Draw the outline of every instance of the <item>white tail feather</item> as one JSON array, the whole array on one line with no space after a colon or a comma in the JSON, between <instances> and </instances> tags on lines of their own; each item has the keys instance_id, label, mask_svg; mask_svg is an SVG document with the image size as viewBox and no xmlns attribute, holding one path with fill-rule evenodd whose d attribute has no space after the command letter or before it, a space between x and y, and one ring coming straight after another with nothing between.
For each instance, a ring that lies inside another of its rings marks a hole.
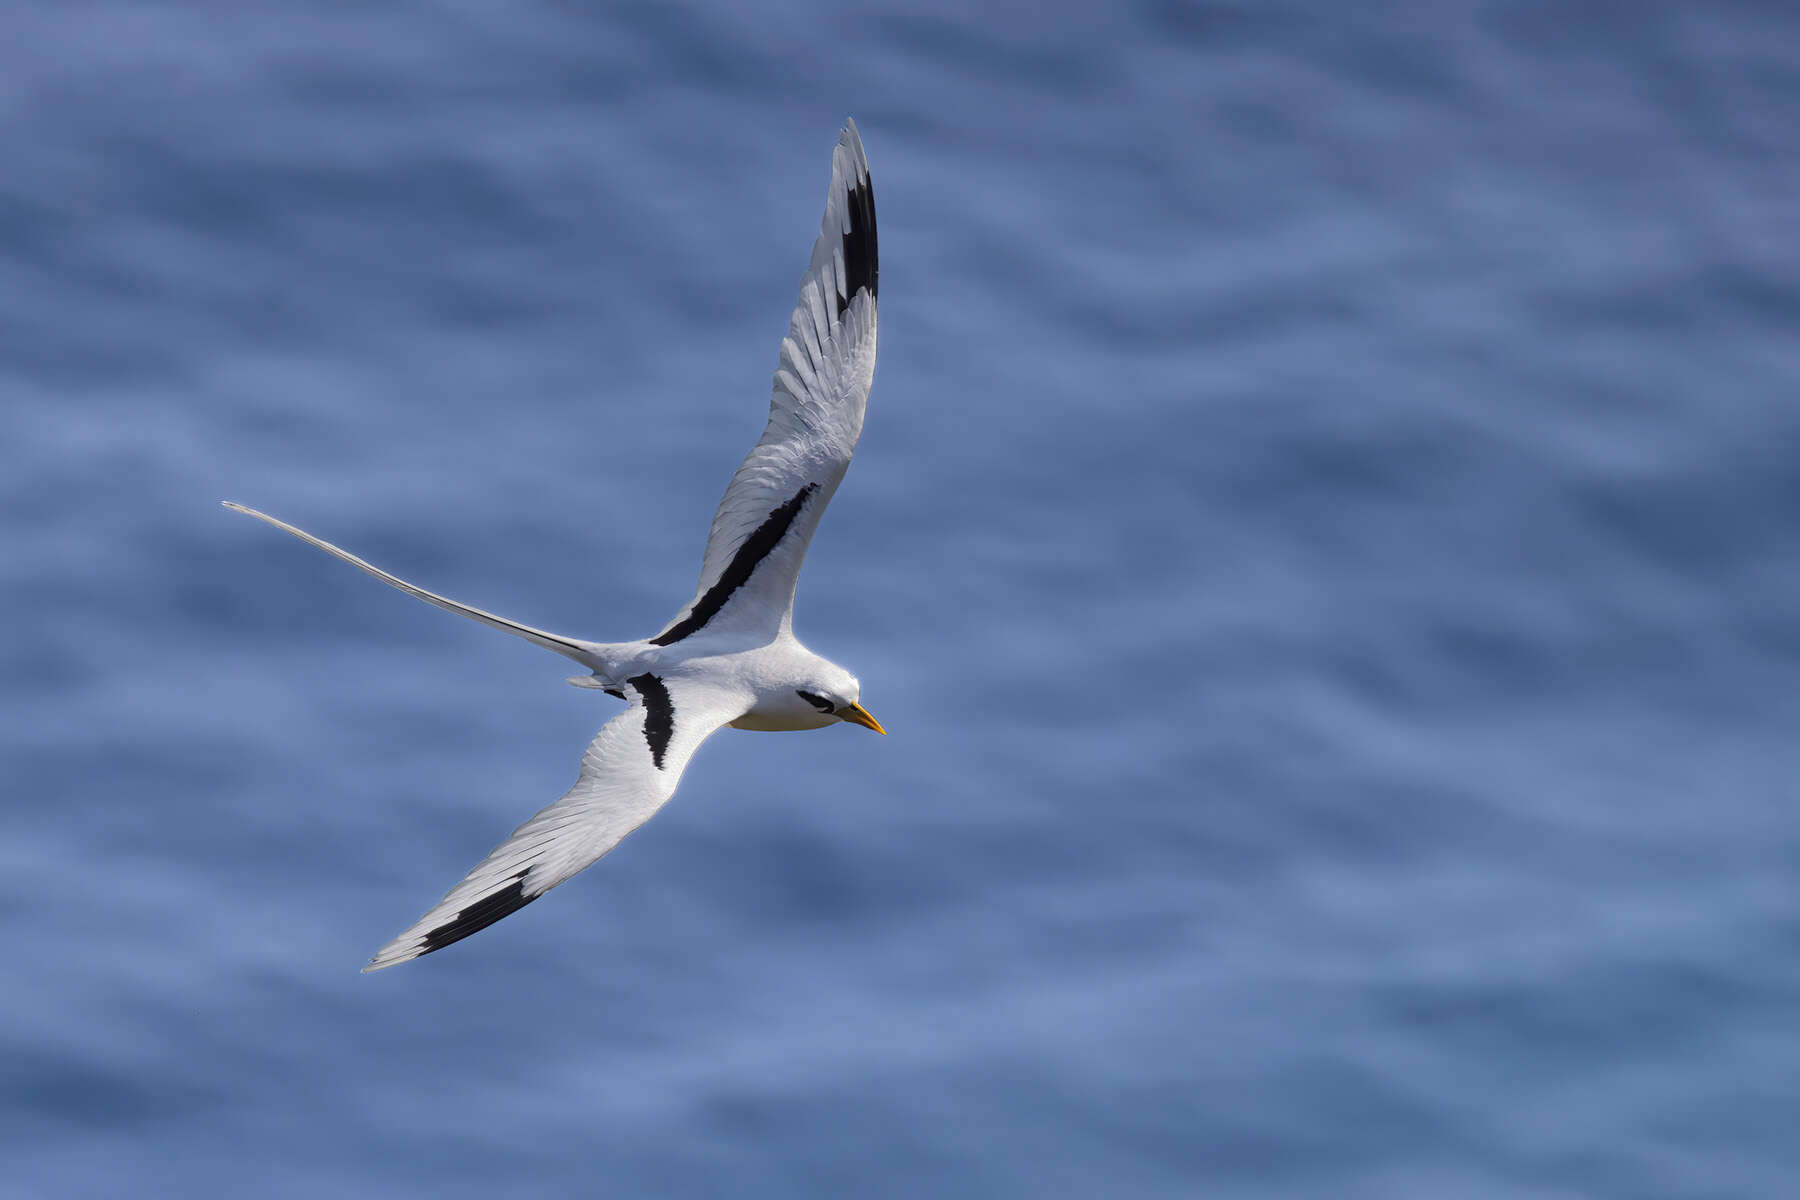
<instances>
[{"instance_id":1,"label":"white tail feather","mask_svg":"<svg viewBox=\"0 0 1800 1200\"><path fill-rule=\"evenodd\" d=\"M376 567L359 557L287 523L254 509L225 500L223 506L270 524L340 559L399 590L424 602L519 637L572 659L591 669L599 669L602 660L596 655L598 644L561 636L518 623L481 609L463 604L421 588Z\"/></svg>"}]
</instances>

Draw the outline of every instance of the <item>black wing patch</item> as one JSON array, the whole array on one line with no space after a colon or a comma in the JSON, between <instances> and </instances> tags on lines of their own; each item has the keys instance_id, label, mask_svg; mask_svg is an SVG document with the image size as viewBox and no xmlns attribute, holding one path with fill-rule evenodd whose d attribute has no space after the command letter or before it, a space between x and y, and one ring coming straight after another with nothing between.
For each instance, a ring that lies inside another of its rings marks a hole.
<instances>
[{"instance_id":1,"label":"black wing patch","mask_svg":"<svg viewBox=\"0 0 1800 1200\"><path fill-rule=\"evenodd\" d=\"M866 177L863 181L850 187L847 200L850 229L842 241L846 293L837 298L837 314L841 317L859 290L866 288L874 301L878 291L878 252L875 213L871 177Z\"/></svg>"},{"instance_id":2,"label":"black wing patch","mask_svg":"<svg viewBox=\"0 0 1800 1200\"><path fill-rule=\"evenodd\" d=\"M419 955L431 953L480 931L532 902L537 896L526 896L523 891L525 872L521 872L504 887L456 913L445 923L426 933Z\"/></svg>"},{"instance_id":3,"label":"black wing patch","mask_svg":"<svg viewBox=\"0 0 1800 1200\"><path fill-rule=\"evenodd\" d=\"M664 683L653 674L645 673L627 680L643 698L646 712L644 732L655 767L660 770L664 768L664 759L674 728L674 710L671 697Z\"/></svg>"},{"instance_id":4,"label":"black wing patch","mask_svg":"<svg viewBox=\"0 0 1800 1200\"><path fill-rule=\"evenodd\" d=\"M700 630L718 613L736 590L748 581L761 561L772 552L789 530L808 498L819 486L810 482L800 489L794 497L777 508L745 540L714 584L695 604L688 616L649 641L652 645L665 646L675 643Z\"/></svg>"}]
</instances>

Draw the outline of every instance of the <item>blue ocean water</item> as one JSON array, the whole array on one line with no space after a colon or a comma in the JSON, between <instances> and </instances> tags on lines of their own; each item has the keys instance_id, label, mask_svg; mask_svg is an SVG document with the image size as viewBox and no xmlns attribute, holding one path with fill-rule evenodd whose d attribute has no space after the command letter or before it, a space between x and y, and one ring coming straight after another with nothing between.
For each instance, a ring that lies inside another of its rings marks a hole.
<instances>
[{"instance_id":1,"label":"blue ocean water","mask_svg":"<svg viewBox=\"0 0 1800 1200\"><path fill-rule=\"evenodd\" d=\"M6 983L0 991L0 1195L1670 1197L1790 1195L1800 1160L1800 557L1800 8L1772 3L1308 3L632 5L79 0L0 17L0 691ZM690 595L712 506L754 436L844 116L858 119L877 183L883 269L881 359L862 450L812 549L797 620L807 643L853 668L890 733L722 734L700 753L674 803L597 868L466 944L369 978L356 970L518 821L568 787L584 742L617 703L563 686L564 661L426 608L218 504L265 507L430 587L540 626L603 639L650 634Z\"/></svg>"}]
</instances>

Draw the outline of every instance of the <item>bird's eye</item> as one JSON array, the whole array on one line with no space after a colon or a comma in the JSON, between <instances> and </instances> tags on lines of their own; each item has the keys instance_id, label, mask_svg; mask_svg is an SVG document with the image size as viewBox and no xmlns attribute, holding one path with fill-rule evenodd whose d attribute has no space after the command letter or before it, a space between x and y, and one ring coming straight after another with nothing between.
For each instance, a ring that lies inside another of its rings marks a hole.
<instances>
[{"instance_id":1,"label":"bird's eye","mask_svg":"<svg viewBox=\"0 0 1800 1200\"><path fill-rule=\"evenodd\" d=\"M834 711L836 706L833 702L823 696L805 690L797 689L798 695L823 713L830 713Z\"/></svg>"}]
</instances>

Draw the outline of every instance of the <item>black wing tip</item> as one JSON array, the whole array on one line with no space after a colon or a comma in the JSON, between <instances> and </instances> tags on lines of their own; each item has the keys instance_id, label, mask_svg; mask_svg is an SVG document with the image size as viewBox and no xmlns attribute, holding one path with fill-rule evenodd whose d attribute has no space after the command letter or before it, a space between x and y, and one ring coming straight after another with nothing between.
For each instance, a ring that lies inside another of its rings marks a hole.
<instances>
[{"instance_id":1,"label":"black wing tip","mask_svg":"<svg viewBox=\"0 0 1800 1200\"><path fill-rule=\"evenodd\" d=\"M446 922L425 934L418 955L429 954L477 933L535 900L537 895L524 895L525 872L521 872L505 886L458 912Z\"/></svg>"},{"instance_id":2,"label":"black wing tip","mask_svg":"<svg viewBox=\"0 0 1800 1200\"><path fill-rule=\"evenodd\" d=\"M846 195L846 210L849 220L849 230L842 237L842 254L844 266L844 292L838 297L837 310L840 318L858 292L866 289L874 302L878 296L878 247L872 177L864 166L860 177L849 182Z\"/></svg>"}]
</instances>

